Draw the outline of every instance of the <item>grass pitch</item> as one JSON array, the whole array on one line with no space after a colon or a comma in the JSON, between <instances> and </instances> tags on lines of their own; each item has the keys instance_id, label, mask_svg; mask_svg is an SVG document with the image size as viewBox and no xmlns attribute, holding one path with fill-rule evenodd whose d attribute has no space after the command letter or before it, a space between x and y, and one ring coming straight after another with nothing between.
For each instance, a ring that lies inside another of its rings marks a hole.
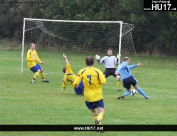
<instances>
[{"instance_id":1,"label":"grass pitch","mask_svg":"<svg viewBox=\"0 0 177 136\"><path fill-rule=\"evenodd\" d=\"M65 66L65 62L61 52L38 51L38 54L41 60L45 62L45 64L41 65L45 71L50 73L50 75L45 77L51 82L49 83L42 83L40 75L37 79L35 84L30 83L33 73L28 69L26 59L26 50L24 56L24 72L20 75L21 51L7 51L0 50L0 109L0 123L3 124L84 124L89 125L93 124L91 113L85 105L84 98L85 97L76 95L72 87L68 86L64 92L61 91L62 80L63 76L62 68ZM117 91L116 80L114 77L108 77L107 82L103 87L103 91L105 107L105 117L101 124L168 124L176 124L177 120L176 116L177 110L177 88L176 83L177 69L177 65L175 57L163 56L154 56L128 55L131 59L131 64L141 62L143 66L133 69L132 71L139 84L150 98L149 100L146 100L138 93L135 97L129 96L122 100L116 100L116 98L124 93L125 89L124 88L122 93ZM6 136L51 136L78 136L103 135L107 136L114 135L135 136L139 135L144 136L157 136L176 135L176 132L106 132L102 134L95 132L68 132L2 132L1 135ZM68 58L75 75L81 68L86 67L84 61L86 56L90 55L94 56L94 53L65 52ZM95 59L95 66L104 72L104 66L97 64ZM122 54L123 57L128 54ZM107 54L100 54L102 56Z\"/></svg>"}]
</instances>

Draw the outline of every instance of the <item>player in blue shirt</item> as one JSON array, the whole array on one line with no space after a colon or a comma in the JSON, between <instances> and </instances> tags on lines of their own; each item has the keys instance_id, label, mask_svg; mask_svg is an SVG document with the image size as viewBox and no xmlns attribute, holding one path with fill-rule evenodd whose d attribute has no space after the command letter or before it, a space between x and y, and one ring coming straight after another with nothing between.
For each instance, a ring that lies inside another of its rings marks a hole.
<instances>
[{"instance_id":1,"label":"player in blue shirt","mask_svg":"<svg viewBox=\"0 0 177 136\"><path fill-rule=\"evenodd\" d=\"M120 64L118 68L115 72L116 75L121 75L123 81L123 85L126 89L126 92L121 96L117 98L118 100L121 99L125 98L127 96L132 92L130 92L131 90L131 85L133 85L136 90L142 95L143 95L145 99L149 99L149 98L142 89L142 88L139 87L137 81L132 74L130 69L132 69L138 66L141 66L141 63L140 63L133 65L128 65L130 61L130 58L129 57L125 57L123 61L124 62Z\"/></svg>"}]
</instances>

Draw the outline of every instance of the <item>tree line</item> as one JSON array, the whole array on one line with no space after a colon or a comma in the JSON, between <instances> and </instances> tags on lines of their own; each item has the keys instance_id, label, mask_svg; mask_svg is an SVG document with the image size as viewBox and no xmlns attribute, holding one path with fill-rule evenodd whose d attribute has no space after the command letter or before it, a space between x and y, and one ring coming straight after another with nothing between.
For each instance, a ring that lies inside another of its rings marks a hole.
<instances>
[{"instance_id":1,"label":"tree line","mask_svg":"<svg viewBox=\"0 0 177 136\"><path fill-rule=\"evenodd\" d=\"M136 50L138 52L159 53L173 55L177 55L177 31L177 11L164 11L160 12L154 11L144 11L143 9L144 5L143 0L43 0L39 1L35 0L26 0L22 1L14 0L6 0L0 2L0 39L8 38L17 40L21 42L22 34L23 18L37 18L67 20L83 20L114 21L121 21L129 23L134 24L135 29L133 31L133 38Z\"/></svg>"}]
</instances>

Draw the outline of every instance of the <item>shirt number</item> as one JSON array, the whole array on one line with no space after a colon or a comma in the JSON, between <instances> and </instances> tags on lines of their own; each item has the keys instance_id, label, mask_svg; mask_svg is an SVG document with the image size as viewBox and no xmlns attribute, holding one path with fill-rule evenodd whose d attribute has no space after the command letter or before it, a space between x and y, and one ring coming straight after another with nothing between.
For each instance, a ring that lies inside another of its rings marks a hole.
<instances>
[{"instance_id":1,"label":"shirt number","mask_svg":"<svg viewBox=\"0 0 177 136\"><path fill-rule=\"evenodd\" d=\"M92 85L91 81L92 83L91 79L92 81L91 76L91 75L87 75L87 78L90 80L88 81L90 85Z\"/></svg>"}]
</instances>

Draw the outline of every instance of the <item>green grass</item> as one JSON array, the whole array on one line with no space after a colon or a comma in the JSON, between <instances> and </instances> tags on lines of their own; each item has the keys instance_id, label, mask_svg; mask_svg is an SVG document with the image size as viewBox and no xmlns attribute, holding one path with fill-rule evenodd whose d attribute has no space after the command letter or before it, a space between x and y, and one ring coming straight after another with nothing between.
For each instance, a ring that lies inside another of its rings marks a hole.
<instances>
[{"instance_id":1,"label":"green grass","mask_svg":"<svg viewBox=\"0 0 177 136\"><path fill-rule=\"evenodd\" d=\"M26 61L26 52L25 50L24 65L24 72L20 75L21 51L16 51L0 50L0 109L0 123L3 124L89 124L87 125L93 124L91 113L85 105L83 96L76 95L72 87L68 86L64 92L61 91L62 80L63 76L62 69L65 64L65 62L62 56L62 52L54 52L38 51L40 59L44 61L45 65L42 66L46 72L50 72L50 75L45 77L51 82L49 84L41 82L41 77L39 76L36 81L36 84L30 84L30 81L34 74L28 69ZM102 124L171 124L176 124L177 120L176 116L177 108L176 74L177 76L176 69L177 65L175 57L163 56L153 56L131 55L131 64L141 62L142 66L132 70L132 72L138 81L139 84L150 98L150 100L146 100L138 93L135 97L129 96L123 100L116 100L117 96L121 95L125 90L122 93L117 91L116 81L114 77L107 78L107 82L103 87L103 91L105 106L105 110L106 114ZM107 136L114 135L135 136L139 135L144 136L157 136L176 135L176 132L106 132L102 134L95 132L80 132L75 132L2 132L1 135L6 136L48 136L71 136L69 135L78 136L103 135ZM95 53L87 53L65 52L69 60L75 75L81 68L85 67L85 57L89 55L95 55ZM104 71L104 65L98 65L95 60L95 64L94 66ZM123 54L122 57L126 55L127 54ZM106 54L101 54L102 56Z\"/></svg>"}]
</instances>

